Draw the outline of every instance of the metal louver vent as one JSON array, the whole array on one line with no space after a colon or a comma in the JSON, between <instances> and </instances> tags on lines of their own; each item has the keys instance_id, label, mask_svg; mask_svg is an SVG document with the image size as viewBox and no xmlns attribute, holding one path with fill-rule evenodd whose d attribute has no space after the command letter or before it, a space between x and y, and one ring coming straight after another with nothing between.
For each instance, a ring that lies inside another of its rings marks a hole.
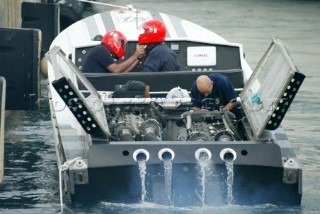
<instances>
[{"instance_id":1,"label":"metal louver vent","mask_svg":"<svg viewBox=\"0 0 320 214\"><path fill-rule=\"evenodd\" d=\"M75 90L73 85L71 81L69 81L64 77L63 77L58 80L52 82L53 87L54 87L60 96L72 113L76 118L86 132L92 135L105 136L104 132L100 127L99 123L95 117L95 115L91 112L92 110L87 105L84 101L81 95L80 96L76 90Z\"/></svg>"},{"instance_id":2,"label":"metal louver vent","mask_svg":"<svg viewBox=\"0 0 320 214\"><path fill-rule=\"evenodd\" d=\"M273 113L270 118L265 128L269 130L274 130L279 127L280 124L290 106L290 105L299 89L305 77L303 74L299 73L295 73L295 74L291 80L280 100L277 105L274 109Z\"/></svg>"}]
</instances>

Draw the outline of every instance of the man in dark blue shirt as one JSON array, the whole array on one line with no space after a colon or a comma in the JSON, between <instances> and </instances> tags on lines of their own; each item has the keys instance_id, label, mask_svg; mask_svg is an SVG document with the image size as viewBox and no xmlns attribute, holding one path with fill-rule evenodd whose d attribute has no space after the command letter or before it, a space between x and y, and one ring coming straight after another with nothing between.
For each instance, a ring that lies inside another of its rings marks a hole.
<instances>
[{"instance_id":1,"label":"man in dark blue shirt","mask_svg":"<svg viewBox=\"0 0 320 214\"><path fill-rule=\"evenodd\" d=\"M108 31L102 39L101 44L92 48L87 54L84 60L82 67L82 73L101 73L108 72L115 73L130 72L138 65L140 57L144 56L145 52L143 47L138 47L132 56L126 60L120 63L116 63L116 61L124 56L125 52L125 48L127 41L125 37L121 32L117 31Z\"/></svg>"},{"instance_id":2,"label":"man in dark blue shirt","mask_svg":"<svg viewBox=\"0 0 320 214\"><path fill-rule=\"evenodd\" d=\"M146 47L147 57L143 65L143 72L152 72L171 71L178 71L180 70L180 66L177 62L175 53L168 47L166 46L164 42L163 43L159 43L151 46Z\"/></svg>"},{"instance_id":3,"label":"man in dark blue shirt","mask_svg":"<svg viewBox=\"0 0 320 214\"><path fill-rule=\"evenodd\" d=\"M197 111L220 110L222 107L228 110L232 110L236 107L237 103L237 95L231 82L227 77L217 73L213 73L209 75L203 75L199 76L192 86L191 91L192 104L193 110Z\"/></svg>"},{"instance_id":4,"label":"man in dark blue shirt","mask_svg":"<svg viewBox=\"0 0 320 214\"><path fill-rule=\"evenodd\" d=\"M146 51L147 55L145 62L144 61L142 72L150 72L173 71L180 71L180 66L176 59L176 54L167 46L165 44L166 29L164 24L157 20L150 20L143 24L142 29L145 31L139 35L138 43L142 45L147 45Z\"/></svg>"}]
</instances>

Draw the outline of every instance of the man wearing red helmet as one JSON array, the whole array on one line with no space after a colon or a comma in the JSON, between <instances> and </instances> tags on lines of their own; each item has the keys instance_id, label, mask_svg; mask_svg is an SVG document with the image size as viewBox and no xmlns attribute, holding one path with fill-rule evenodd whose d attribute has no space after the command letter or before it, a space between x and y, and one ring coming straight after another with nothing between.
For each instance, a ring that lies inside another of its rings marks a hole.
<instances>
[{"instance_id":1,"label":"man wearing red helmet","mask_svg":"<svg viewBox=\"0 0 320 214\"><path fill-rule=\"evenodd\" d=\"M166 35L166 29L165 25L161 22L157 20L151 20L144 23L142 27L143 31L139 36L138 43L142 45L147 45L146 51L147 55L145 62L144 62L142 71L144 72L173 71L180 71L180 66L176 59L176 54L168 47L164 43Z\"/></svg>"},{"instance_id":2,"label":"man wearing red helmet","mask_svg":"<svg viewBox=\"0 0 320 214\"><path fill-rule=\"evenodd\" d=\"M138 47L132 56L126 60L120 63L116 63L116 61L124 56L125 52L125 47L127 43L126 37L119 31L114 30L106 33L102 39L101 44L92 48L91 49L86 56L83 63L82 70L83 73L100 73L107 72L116 73L129 72L133 70L138 63L138 59L143 56L144 56L145 52L143 47Z\"/></svg>"}]
</instances>

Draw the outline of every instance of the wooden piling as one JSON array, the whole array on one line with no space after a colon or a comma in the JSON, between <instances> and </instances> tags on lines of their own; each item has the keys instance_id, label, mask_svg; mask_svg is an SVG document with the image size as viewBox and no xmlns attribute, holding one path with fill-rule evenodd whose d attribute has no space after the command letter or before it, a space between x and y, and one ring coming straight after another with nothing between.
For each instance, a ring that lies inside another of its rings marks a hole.
<instances>
[{"instance_id":1,"label":"wooden piling","mask_svg":"<svg viewBox=\"0 0 320 214\"><path fill-rule=\"evenodd\" d=\"M40 0L0 0L0 28L20 28L21 26L21 6L22 2L30 2L39 3L42 1ZM5 88L6 83L4 78L0 76L0 183L3 181L4 177L4 141L5 109L5 98L6 86Z\"/></svg>"},{"instance_id":2,"label":"wooden piling","mask_svg":"<svg viewBox=\"0 0 320 214\"><path fill-rule=\"evenodd\" d=\"M0 184L3 180L4 174L4 133L5 115L5 108L6 90L6 83L5 78L4 78L0 76Z\"/></svg>"}]
</instances>

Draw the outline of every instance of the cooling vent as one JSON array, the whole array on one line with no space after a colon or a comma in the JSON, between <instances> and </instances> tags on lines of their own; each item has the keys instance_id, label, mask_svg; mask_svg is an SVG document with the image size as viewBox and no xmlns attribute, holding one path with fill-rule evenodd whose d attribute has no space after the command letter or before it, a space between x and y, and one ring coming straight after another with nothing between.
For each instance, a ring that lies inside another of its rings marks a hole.
<instances>
[{"instance_id":1,"label":"cooling vent","mask_svg":"<svg viewBox=\"0 0 320 214\"><path fill-rule=\"evenodd\" d=\"M107 136L104 132L101 127L101 125L96 117L93 113L91 109L87 105L81 95L76 91L74 86L73 86L72 82L64 77L63 77L58 80L52 82L53 87L54 87L67 106L81 125L83 128L87 133L98 137L103 136Z\"/></svg>"},{"instance_id":2,"label":"cooling vent","mask_svg":"<svg viewBox=\"0 0 320 214\"><path fill-rule=\"evenodd\" d=\"M305 77L305 75L300 73L295 73L278 103L279 104L275 107L273 112L265 128L269 130L274 130L278 128L281 122L289 108L291 103L292 102L302 83Z\"/></svg>"}]
</instances>

